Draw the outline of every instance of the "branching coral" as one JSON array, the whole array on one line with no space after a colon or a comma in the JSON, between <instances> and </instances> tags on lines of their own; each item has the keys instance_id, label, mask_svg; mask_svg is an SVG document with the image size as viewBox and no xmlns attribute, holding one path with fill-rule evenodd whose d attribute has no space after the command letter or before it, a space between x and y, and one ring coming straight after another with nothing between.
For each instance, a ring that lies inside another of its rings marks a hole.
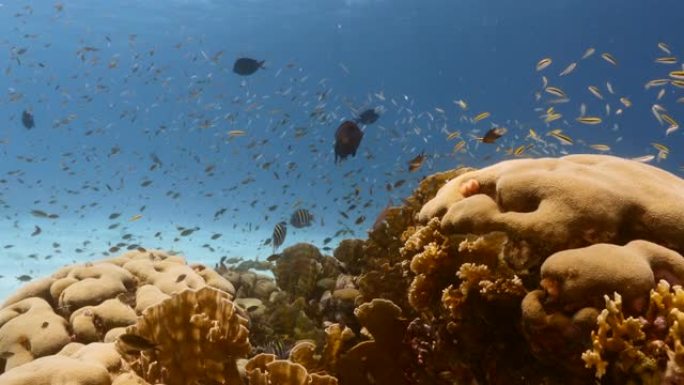
<instances>
[{"instance_id":1,"label":"branching coral","mask_svg":"<svg viewBox=\"0 0 684 385\"><path fill-rule=\"evenodd\" d=\"M449 180L470 170L468 169L457 169L432 175L425 178L411 196L404 200L403 205L389 207L381 214L363 246L363 260L361 264L359 280L359 287L365 301L369 301L375 298L385 298L390 300L401 308L406 315L413 314L413 308L408 304L406 293L412 279L408 274L410 258L400 252L406 241L416 230L415 216L429 199L433 198L439 189Z\"/></svg>"},{"instance_id":2,"label":"branching coral","mask_svg":"<svg viewBox=\"0 0 684 385\"><path fill-rule=\"evenodd\" d=\"M593 368L597 378L609 378L615 383L652 384L679 384L684 382L684 295L684 290L680 285L671 286L666 280L661 280L651 292L648 309L642 317L626 316L621 296L615 292L612 299L605 295L605 307L597 319L597 328L591 333L592 346L581 355L588 368Z\"/></svg>"},{"instance_id":3,"label":"branching coral","mask_svg":"<svg viewBox=\"0 0 684 385\"><path fill-rule=\"evenodd\" d=\"M230 301L227 293L207 287L195 291L186 290L146 310L136 324L127 328L126 333L139 336L155 345L154 349L144 350L130 358L131 365L141 377L152 383L162 382L171 385L180 385L198 383L232 384L241 385L235 360L248 354L250 347L248 338L247 319L240 315L235 305Z\"/></svg>"}]
</instances>

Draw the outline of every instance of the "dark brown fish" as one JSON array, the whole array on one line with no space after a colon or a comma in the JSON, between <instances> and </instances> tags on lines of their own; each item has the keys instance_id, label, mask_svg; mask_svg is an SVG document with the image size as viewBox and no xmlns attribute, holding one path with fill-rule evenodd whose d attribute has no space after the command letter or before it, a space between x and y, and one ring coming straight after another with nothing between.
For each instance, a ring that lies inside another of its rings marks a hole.
<instances>
[{"instance_id":1,"label":"dark brown fish","mask_svg":"<svg viewBox=\"0 0 684 385\"><path fill-rule=\"evenodd\" d=\"M35 127L34 117L33 116L30 111L24 110L22 113L22 123L26 129L30 129L34 127Z\"/></svg>"},{"instance_id":2,"label":"dark brown fish","mask_svg":"<svg viewBox=\"0 0 684 385\"><path fill-rule=\"evenodd\" d=\"M426 158L426 157L423 151L421 153L409 161L408 165L408 169L410 173L416 171L421 168L422 165Z\"/></svg>"},{"instance_id":3,"label":"dark brown fish","mask_svg":"<svg viewBox=\"0 0 684 385\"><path fill-rule=\"evenodd\" d=\"M27 275L23 274L25 275L18 276L15 278L21 282L27 282L31 280L32 278L31 276Z\"/></svg>"},{"instance_id":4,"label":"dark brown fish","mask_svg":"<svg viewBox=\"0 0 684 385\"><path fill-rule=\"evenodd\" d=\"M244 58L239 58L234 62L233 71L235 73L242 76L252 75L258 70L265 67L263 66L265 61L261 60L261 61L251 58L242 57Z\"/></svg>"},{"instance_id":5,"label":"dark brown fish","mask_svg":"<svg viewBox=\"0 0 684 385\"><path fill-rule=\"evenodd\" d=\"M335 135L335 163L345 159L350 155L355 156L364 134L363 133L355 122L351 121L344 121L338 128Z\"/></svg>"},{"instance_id":6,"label":"dark brown fish","mask_svg":"<svg viewBox=\"0 0 684 385\"><path fill-rule=\"evenodd\" d=\"M487 131L485 135L480 139L484 143L493 143L507 132L507 129L503 127L496 127Z\"/></svg>"}]
</instances>

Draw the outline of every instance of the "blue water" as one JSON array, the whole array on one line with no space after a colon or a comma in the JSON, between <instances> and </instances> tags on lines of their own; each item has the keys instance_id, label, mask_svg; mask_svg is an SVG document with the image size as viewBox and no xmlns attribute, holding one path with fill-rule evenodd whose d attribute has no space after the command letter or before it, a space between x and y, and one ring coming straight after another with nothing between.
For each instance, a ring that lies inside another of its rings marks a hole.
<instances>
[{"instance_id":1,"label":"blue water","mask_svg":"<svg viewBox=\"0 0 684 385\"><path fill-rule=\"evenodd\" d=\"M461 165L483 166L510 157L505 151L527 144L535 144L521 156L541 156L594 151L589 144L609 144L611 153L629 158L657 154L653 141L671 147L668 158L651 162L679 174L681 130L668 135L650 111L653 104L662 105L675 120L684 120L684 90L668 85L661 99L656 100L660 87L645 90L644 83L682 69L684 1L601 1L579 0L537 1L384 0L118 1L52 1L5 1L0 8L0 45L3 51L0 103L0 180L0 298L20 286L17 275L42 276L62 265L102 257L118 242L180 251L191 260L213 265L221 256L265 259L274 250L262 243L270 237L274 225L300 206L315 214L315 226L297 230L290 227L284 247L303 240L319 245L340 230L348 230L326 245L331 248L344 237L363 237L382 208L407 196L424 175ZM370 106L382 109L381 120L367 127L358 155L336 166L332 149L334 131L341 121ZM547 125L540 118L553 98L542 90L542 76L569 95L569 102L552 106L564 117ZM234 60L243 55L266 61L266 68L247 78L231 73ZM475 141L494 125L508 127L508 132L493 145ZM575 122L583 103L588 115L602 117L601 125L589 126ZM416 173L407 172L407 162L423 150L429 158ZM679 61L671 66L653 62L667 55L657 45L664 41ZM576 141L566 146L546 133L559 127ZM23 109L31 109L37 126L27 131L20 122ZM468 144L462 153L451 152L460 139L446 140L456 130ZM536 62L549 56L554 63L538 73ZM32 216L35 209L60 216L55 220ZM565 78L558 75L572 61L579 65ZM599 56L606 51L619 60L615 67ZM247 135L228 140L228 130L244 130ZM605 100L599 100L586 89L597 85ZM475 124L471 119L482 111L492 116ZM546 143L526 138L531 127ZM200 229L182 238L178 227ZM597 52L585 60L579 59L590 46ZM626 109L618 98L627 97L634 104ZM465 111L454 103L457 99L468 102ZM406 183L388 192L387 184ZM162 163L152 170L154 154ZM606 82L610 82L616 94L608 93ZM31 236L38 225L42 233Z\"/></svg>"}]
</instances>

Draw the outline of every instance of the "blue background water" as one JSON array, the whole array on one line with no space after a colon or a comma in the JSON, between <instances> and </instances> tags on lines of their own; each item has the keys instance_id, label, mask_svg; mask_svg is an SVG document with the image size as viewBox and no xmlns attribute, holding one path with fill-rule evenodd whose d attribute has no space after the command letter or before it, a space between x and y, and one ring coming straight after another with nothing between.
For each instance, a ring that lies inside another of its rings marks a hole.
<instances>
[{"instance_id":1,"label":"blue background water","mask_svg":"<svg viewBox=\"0 0 684 385\"><path fill-rule=\"evenodd\" d=\"M655 100L660 88L644 89L644 84L682 66L653 63L655 58L666 56L656 45L665 41L677 57L684 55L683 2L678 0L600 1L581 0L535 1L356 0L110 1L75 0L56 3L49 1L6 1L0 8L0 45L2 52L0 151L0 298L19 286L17 275L42 276L65 264L101 257L117 242L181 251L192 260L213 265L221 256L265 259L273 250L263 244L278 221L287 219L296 207L308 208L317 218L313 227L289 231L284 247L303 240L320 245L342 228L349 231L327 244L332 248L342 237L363 236L387 202L399 203L424 175L463 164L481 166L507 157L505 150L534 143L524 156L595 151L586 144L608 144L616 155L632 157L658 153L651 142L667 144L673 151L657 165L679 174L681 131L668 136L650 111L654 102L663 106L674 119L684 120L683 90L668 85L663 99ZM384 109L379 122L368 126L357 157L334 166L333 135L338 124L366 106ZM546 126L540 116L551 98L543 92L541 75L570 95L570 102L554 106L564 117ZM246 78L232 74L232 62L241 55L266 60L266 69ZM510 129L494 146L473 140L495 124ZM591 127L574 122L583 102L589 115L602 116L603 124ZM573 146L564 146L544 133L558 127L576 140ZM417 173L407 173L407 162L423 150L429 159ZM459 130L467 143L465 151L454 154L451 148L462 139L447 140L447 134ZM30 131L21 126L21 111L31 109L37 125ZM59 215L55 221L30 215L34 208ZM534 71L537 61L550 56L554 63L542 72ZM601 101L587 92L587 85L597 85L606 99ZM614 67L599 57L603 51L614 55L620 63ZM557 76L571 61L579 64L569 76ZM525 139L532 127L547 143ZM470 119L487 110L492 117L475 124ZM246 136L228 140L228 130L245 130ZM177 226L200 229L182 238ZM589 46L597 49L591 58L579 60ZM627 109L617 100L627 96L634 104ZM389 192L386 186L402 180L407 183ZM469 103L465 112L453 102L460 99ZM153 153L163 162L151 171ZM613 96L605 89L607 80L616 88ZM215 219L214 214L223 207L227 212ZM43 233L31 237L37 224ZM122 214L115 220L107 219L114 212Z\"/></svg>"}]
</instances>

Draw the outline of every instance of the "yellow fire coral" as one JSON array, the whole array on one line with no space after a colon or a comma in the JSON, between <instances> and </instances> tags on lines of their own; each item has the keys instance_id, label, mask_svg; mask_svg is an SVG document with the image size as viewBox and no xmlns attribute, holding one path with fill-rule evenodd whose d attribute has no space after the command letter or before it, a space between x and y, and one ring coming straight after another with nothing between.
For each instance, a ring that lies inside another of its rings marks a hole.
<instances>
[{"instance_id":1,"label":"yellow fire coral","mask_svg":"<svg viewBox=\"0 0 684 385\"><path fill-rule=\"evenodd\" d=\"M138 374L149 382L156 383L162 382L168 385L181 385L197 383L211 383L233 385L242 385L235 360L246 355L250 349L248 338L247 319L238 314L238 308L230 301L227 293L207 287L195 291L186 290L146 310L136 324L127 328L126 333L138 336L154 345L153 349L141 350L137 356L131 356L131 364Z\"/></svg>"},{"instance_id":2,"label":"yellow fire coral","mask_svg":"<svg viewBox=\"0 0 684 385\"><path fill-rule=\"evenodd\" d=\"M597 378L610 377L622 383L661 384L684 384L684 290L680 285L671 286L666 280L661 280L651 292L648 310L639 317L625 315L621 296L615 292L612 299L605 295L605 307L597 319L596 329L591 334L592 346L581 355L588 368L593 368Z\"/></svg>"}]
</instances>

